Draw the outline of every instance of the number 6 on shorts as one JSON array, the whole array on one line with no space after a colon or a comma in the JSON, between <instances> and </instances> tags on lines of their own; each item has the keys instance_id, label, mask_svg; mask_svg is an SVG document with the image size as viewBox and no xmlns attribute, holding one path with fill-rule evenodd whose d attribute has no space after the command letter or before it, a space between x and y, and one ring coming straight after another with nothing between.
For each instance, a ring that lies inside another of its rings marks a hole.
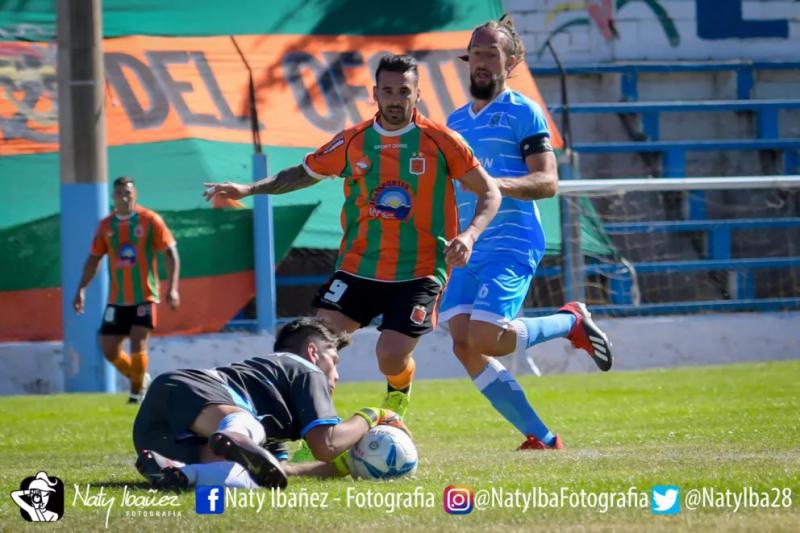
<instances>
[{"instance_id":1,"label":"number 6 on shorts","mask_svg":"<svg viewBox=\"0 0 800 533\"><path fill-rule=\"evenodd\" d=\"M323 299L329 302L334 303L338 302L341 298L348 287L347 283L344 282L338 279L332 280L332 282L328 290L323 297Z\"/></svg>"}]
</instances>

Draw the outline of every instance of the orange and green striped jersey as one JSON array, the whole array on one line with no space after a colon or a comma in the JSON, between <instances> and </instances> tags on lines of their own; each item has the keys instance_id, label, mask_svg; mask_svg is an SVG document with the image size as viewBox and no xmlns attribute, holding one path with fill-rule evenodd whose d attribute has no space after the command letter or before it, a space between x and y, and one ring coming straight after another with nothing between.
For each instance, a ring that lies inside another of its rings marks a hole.
<instances>
[{"instance_id":1,"label":"orange and green striped jersey","mask_svg":"<svg viewBox=\"0 0 800 533\"><path fill-rule=\"evenodd\" d=\"M159 302L159 290L156 253L175 244L175 240L161 217L153 211L137 205L130 217L120 217L115 214L111 214L100 222L93 241L90 254L97 256L109 255L110 290L108 303L115 305L134 305L145 302Z\"/></svg>"},{"instance_id":2,"label":"orange and green striped jersey","mask_svg":"<svg viewBox=\"0 0 800 533\"><path fill-rule=\"evenodd\" d=\"M414 111L410 125L396 131L387 131L380 126L376 117L343 131L327 144L305 158L304 167L309 174L319 179L337 176L344 178L343 186L345 199L341 215L343 233L336 268L356 276L383 281L403 281L431 276L444 286L449 273L444 254L446 243L458 234L458 220L453 181L458 180L480 164L466 143L458 134L433 122Z\"/></svg>"}]
</instances>

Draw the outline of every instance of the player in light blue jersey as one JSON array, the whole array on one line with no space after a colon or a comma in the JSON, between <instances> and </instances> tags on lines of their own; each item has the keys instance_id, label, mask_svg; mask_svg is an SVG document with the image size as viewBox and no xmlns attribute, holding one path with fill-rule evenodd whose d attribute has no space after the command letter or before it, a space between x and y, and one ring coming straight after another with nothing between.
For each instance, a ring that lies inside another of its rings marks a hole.
<instances>
[{"instance_id":1,"label":"player in light blue jersey","mask_svg":"<svg viewBox=\"0 0 800 533\"><path fill-rule=\"evenodd\" d=\"M518 449L558 449L563 447L560 437L546 427L529 403L520 385L495 357L524 352L533 345L565 336L574 346L585 350L601 370L608 371L612 364L611 344L606 335L594 322L582 302L570 302L553 315L535 318L516 318L545 249L545 238L535 200L554 196L557 191L557 165L546 120L540 107L527 97L508 88L506 81L511 71L524 57L524 49L510 19L505 16L498 21L491 21L474 29L464 60L469 62L471 102L451 114L447 125L465 138L486 170L494 177L503 197L497 215L474 244L472 256L466 267L454 269L440 308L440 320L449 322L455 353L477 387L498 411L527 438ZM461 225L470 220L477 198L466 190L456 188Z\"/></svg>"}]
</instances>

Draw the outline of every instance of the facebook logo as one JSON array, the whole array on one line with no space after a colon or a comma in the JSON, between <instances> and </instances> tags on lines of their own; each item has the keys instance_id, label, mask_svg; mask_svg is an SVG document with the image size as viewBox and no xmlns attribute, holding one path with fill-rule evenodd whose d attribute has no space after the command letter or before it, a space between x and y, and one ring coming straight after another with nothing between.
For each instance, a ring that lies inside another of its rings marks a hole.
<instances>
[{"instance_id":1,"label":"facebook logo","mask_svg":"<svg viewBox=\"0 0 800 533\"><path fill-rule=\"evenodd\" d=\"M196 501L196 514L222 514L224 511L224 490L222 486L197 486L195 491Z\"/></svg>"}]
</instances>

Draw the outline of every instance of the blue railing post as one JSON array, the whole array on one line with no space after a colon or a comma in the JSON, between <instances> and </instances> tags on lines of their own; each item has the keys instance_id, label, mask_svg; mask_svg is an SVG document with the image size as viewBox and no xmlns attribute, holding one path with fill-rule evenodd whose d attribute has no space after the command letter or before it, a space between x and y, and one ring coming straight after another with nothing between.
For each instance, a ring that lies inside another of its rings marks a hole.
<instances>
[{"instance_id":1,"label":"blue railing post","mask_svg":"<svg viewBox=\"0 0 800 533\"><path fill-rule=\"evenodd\" d=\"M664 168L664 175L667 177L685 177L686 161L686 154L684 149L680 148L671 148L663 152ZM688 220L702 220L706 218L707 210L705 192L699 191L692 191L687 193L688 195L685 206L685 215Z\"/></svg>"},{"instance_id":2,"label":"blue railing post","mask_svg":"<svg viewBox=\"0 0 800 533\"><path fill-rule=\"evenodd\" d=\"M658 141L660 137L659 112L643 112L641 117L642 125L642 129L649 141Z\"/></svg>"},{"instance_id":3,"label":"blue railing post","mask_svg":"<svg viewBox=\"0 0 800 533\"><path fill-rule=\"evenodd\" d=\"M708 249L708 255L710 259L731 259L731 245L732 241L731 236L731 229L727 227L712 228L708 233L709 244Z\"/></svg>"},{"instance_id":4,"label":"blue railing post","mask_svg":"<svg viewBox=\"0 0 800 533\"><path fill-rule=\"evenodd\" d=\"M665 177L685 177L685 150L680 148L669 148L663 152L663 169Z\"/></svg>"},{"instance_id":5,"label":"blue railing post","mask_svg":"<svg viewBox=\"0 0 800 533\"><path fill-rule=\"evenodd\" d=\"M774 107L765 107L757 111L757 131L759 139L777 139L780 137L778 119L778 109Z\"/></svg>"},{"instance_id":6,"label":"blue railing post","mask_svg":"<svg viewBox=\"0 0 800 533\"><path fill-rule=\"evenodd\" d=\"M633 295L632 290L633 286L631 272L626 268L622 268L610 275L609 287L611 303L617 305L629 305L633 303Z\"/></svg>"},{"instance_id":7,"label":"blue railing post","mask_svg":"<svg viewBox=\"0 0 800 533\"><path fill-rule=\"evenodd\" d=\"M800 150L786 150L784 154L784 172L787 174L800 174Z\"/></svg>"},{"instance_id":8,"label":"blue railing post","mask_svg":"<svg viewBox=\"0 0 800 533\"><path fill-rule=\"evenodd\" d=\"M754 83L754 74L752 66L740 66L736 71L737 93L737 99L742 100L750 99Z\"/></svg>"},{"instance_id":9,"label":"blue railing post","mask_svg":"<svg viewBox=\"0 0 800 533\"><path fill-rule=\"evenodd\" d=\"M755 291L754 272L747 270L736 270L736 298L740 300L751 300L755 298Z\"/></svg>"},{"instance_id":10,"label":"blue railing post","mask_svg":"<svg viewBox=\"0 0 800 533\"><path fill-rule=\"evenodd\" d=\"M581 238L580 212L576 199L569 199L562 195L560 198L562 266L564 297L566 301L581 300L585 300L584 262ZM559 158L559 178L565 180L581 178L578 163L578 153L566 148Z\"/></svg>"},{"instance_id":11,"label":"blue railing post","mask_svg":"<svg viewBox=\"0 0 800 533\"><path fill-rule=\"evenodd\" d=\"M638 101L638 76L636 70L633 70L622 73L620 83L621 81L621 87L622 99L625 101Z\"/></svg>"},{"instance_id":12,"label":"blue railing post","mask_svg":"<svg viewBox=\"0 0 800 533\"><path fill-rule=\"evenodd\" d=\"M260 333L267 332L274 334L277 320L276 307L275 269L272 204L270 195L255 195L253 206L253 227L254 247L257 326ZM267 176L267 159L264 153L257 152L253 156L253 181L259 181Z\"/></svg>"}]
</instances>

